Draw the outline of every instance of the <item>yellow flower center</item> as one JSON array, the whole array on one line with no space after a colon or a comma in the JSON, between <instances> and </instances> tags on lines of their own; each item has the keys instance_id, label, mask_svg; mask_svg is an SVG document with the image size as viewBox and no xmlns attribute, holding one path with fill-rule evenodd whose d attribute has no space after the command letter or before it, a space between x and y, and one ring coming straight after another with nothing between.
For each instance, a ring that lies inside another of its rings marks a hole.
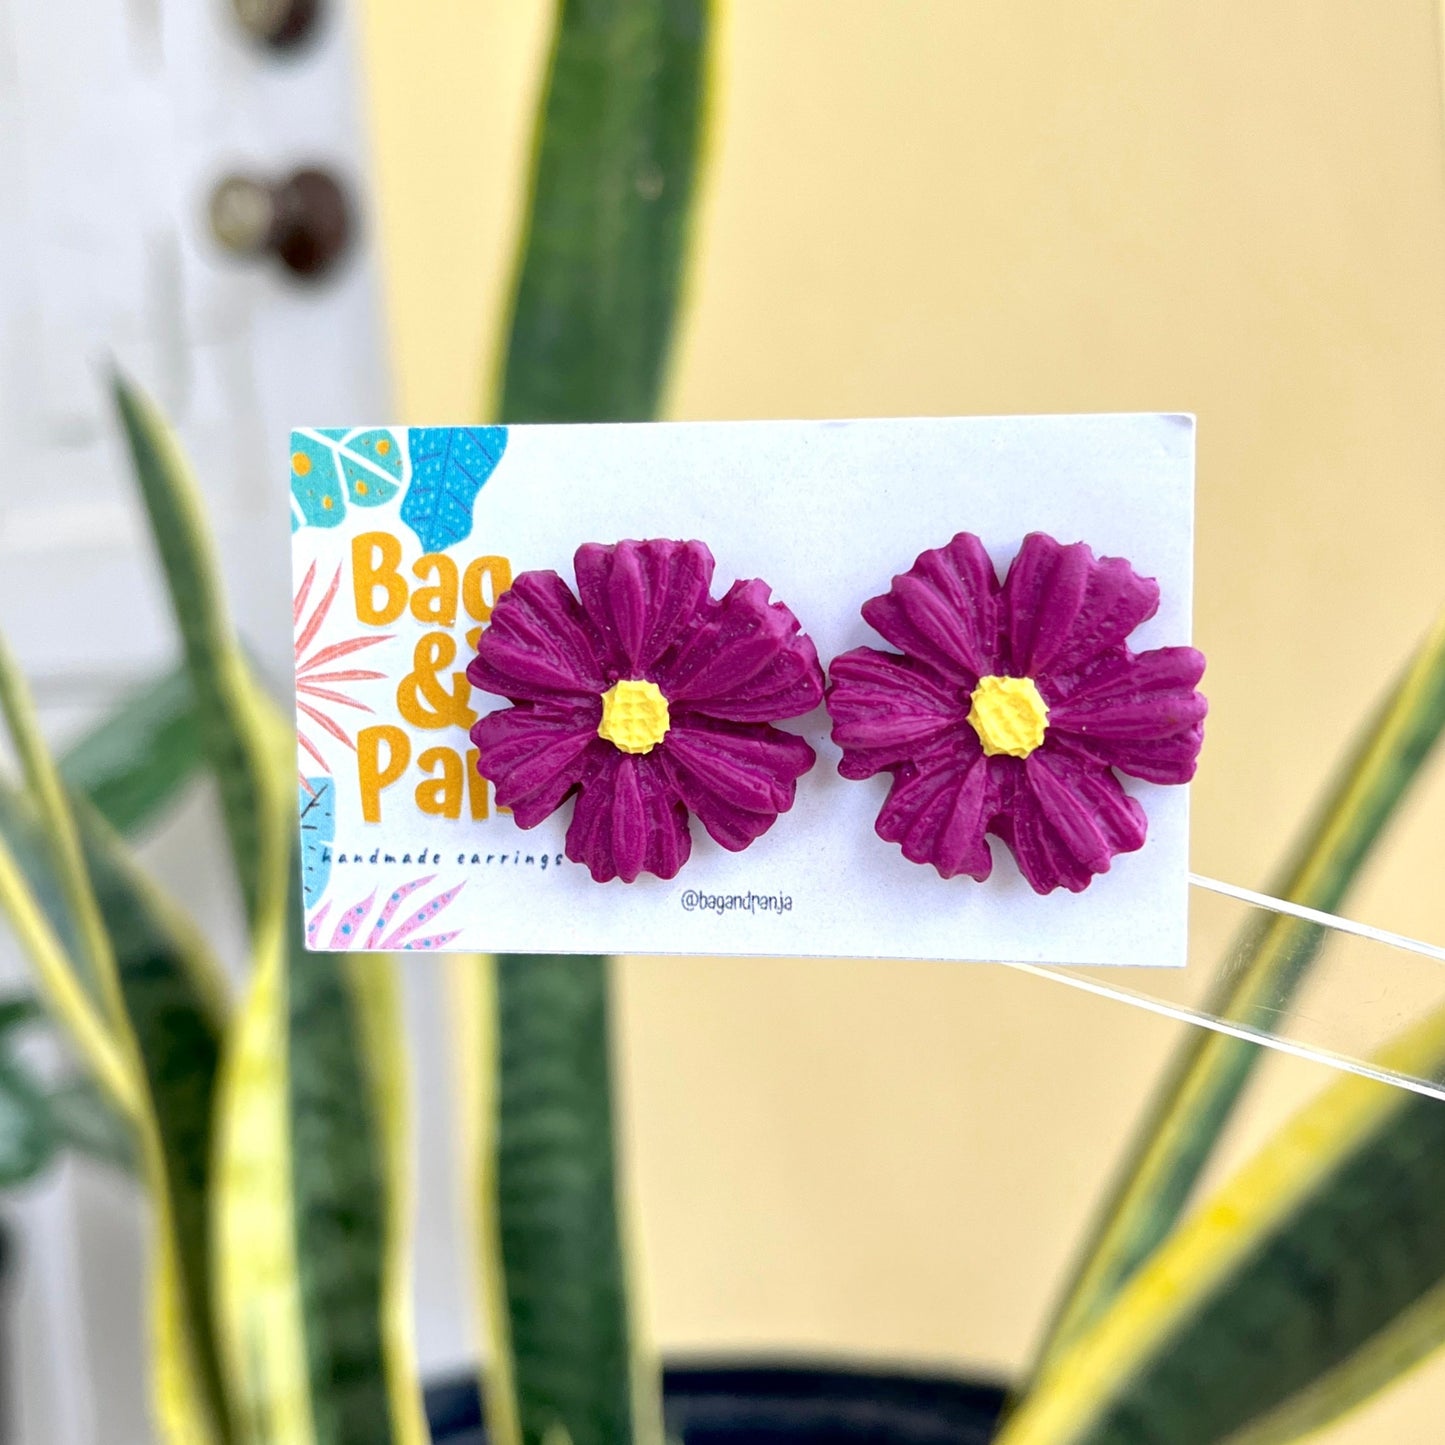
<instances>
[{"instance_id":1,"label":"yellow flower center","mask_svg":"<svg viewBox=\"0 0 1445 1445\"><path fill-rule=\"evenodd\" d=\"M989 756L1004 754L1024 759L1043 743L1049 710L1032 678L989 675L980 679L972 694L972 705L967 719L979 737L985 754Z\"/></svg>"},{"instance_id":2,"label":"yellow flower center","mask_svg":"<svg viewBox=\"0 0 1445 1445\"><path fill-rule=\"evenodd\" d=\"M670 727L669 703L655 683L644 680L621 680L602 695L602 715L597 734L625 753L640 755L648 753L664 739Z\"/></svg>"}]
</instances>

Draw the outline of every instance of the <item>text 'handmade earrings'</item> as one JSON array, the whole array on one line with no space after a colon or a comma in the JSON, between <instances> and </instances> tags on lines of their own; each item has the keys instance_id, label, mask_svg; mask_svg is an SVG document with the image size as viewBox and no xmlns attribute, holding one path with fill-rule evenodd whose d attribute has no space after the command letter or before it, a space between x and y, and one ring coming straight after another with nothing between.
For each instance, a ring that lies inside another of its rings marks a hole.
<instances>
[{"instance_id":1,"label":"text 'handmade earrings'","mask_svg":"<svg viewBox=\"0 0 1445 1445\"><path fill-rule=\"evenodd\" d=\"M1208 703L1196 690L1206 660L1192 647L1165 647L1135 654L1125 639L1159 608L1159 588L1120 558L1097 558L1086 544L1063 545L1040 532L1027 535L1002 584L979 537L961 532L944 547L924 552L886 593L863 604L862 616L898 653L861 647L836 658L831 667L827 703L844 778L865 779L886 771L894 779L875 826L880 838L901 845L904 856L949 878L962 874L983 881L992 872L989 833L1006 843L1033 889L1082 891L1117 855L1141 848L1148 821L1140 803L1125 792L1113 770L1153 783L1182 785L1194 775Z\"/></svg>"},{"instance_id":2,"label":"text 'handmade earrings'","mask_svg":"<svg viewBox=\"0 0 1445 1445\"><path fill-rule=\"evenodd\" d=\"M564 849L598 881L675 876L691 854L690 813L722 847L739 852L763 834L793 804L797 780L813 766L815 753L805 740L770 725L814 710L825 688L816 650L787 606L772 602L766 582L738 580L720 600L710 595L715 559L703 542L654 541L583 545L574 556L576 593L553 571L524 571L498 600L467 674L474 685L513 704L482 718L471 729L483 772L520 827L533 827L577 795Z\"/></svg>"}]
</instances>

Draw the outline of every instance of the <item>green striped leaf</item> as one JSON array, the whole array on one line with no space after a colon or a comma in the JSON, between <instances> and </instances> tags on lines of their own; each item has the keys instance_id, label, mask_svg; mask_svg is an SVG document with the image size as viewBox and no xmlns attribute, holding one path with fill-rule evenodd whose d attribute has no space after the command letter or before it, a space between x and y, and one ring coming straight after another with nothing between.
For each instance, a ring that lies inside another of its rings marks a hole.
<instances>
[{"instance_id":1,"label":"green striped leaf","mask_svg":"<svg viewBox=\"0 0 1445 1445\"><path fill-rule=\"evenodd\" d=\"M1445 1342L1445 1279L1441 1279L1366 1341L1287 1400L1230 1436L1227 1445L1282 1445L1305 1437L1342 1417L1427 1358Z\"/></svg>"},{"instance_id":2,"label":"green striped leaf","mask_svg":"<svg viewBox=\"0 0 1445 1445\"><path fill-rule=\"evenodd\" d=\"M141 1171L133 1133L90 1079L81 1074L60 1080L49 1088L47 1102L59 1147L67 1148L118 1171L135 1176Z\"/></svg>"},{"instance_id":3,"label":"green striped leaf","mask_svg":"<svg viewBox=\"0 0 1445 1445\"><path fill-rule=\"evenodd\" d=\"M196 934L138 869L105 823L80 805L87 859L116 952L128 1020L142 1061L162 1176L149 1182L163 1227L169 1227L181 1313L191 1365L218 1441L233 1438L214 1325L209 1197L212 1175L213 1123L226 1017L224 988L218 968Z\"/></svg>"},{"instance_id":4,"label":"green striped leaf","mask_svg":"<svg viewBox=\"0 0 1445 1445\"><path fill-rule=\"evenodd\" d=\"M53 1158L60 1140L44 1087L16 1058L0 1056L0 1189L14 1188L31 1180L43 1171Z\"/></svg>"},{"instance_id":5,"label":"green striped leaf","mask_svg":"<svg viewBox=\"0 0 1445 1445\"><path fill-rule=\"evenodd\" d=\"M221 1302L230 1377L249 1441L317 1445L424 1445L426 1435L411 1343L407 1278L411 1208L405 1179L404 1082L392 961L381 956L309 954L303 950L301 900L293 885L285 946L257 962L243 1020L225 1072L220 1189L215 1197L220 1243Z\"/></svg>"},{"instance_id":6,"label":"green striped leaf","mask_svg":"<svg viewBox=\"0 0 1445 1445\"><path fill-rule=\"evenodd\" d=\"M507 1349L516 1402L517 1437L525 1445L552 1445L561 1429L573 1445L607 1445L648 1435L648 1422L634 1419L631 1338L615 1162L608 1018L608 967L601 957L503 956L496 961L496 1068L490 1128L493 1147L483 1203L505 1334L496 1344Z\"/></svg>"},{"instance_id":7,"label":"green striped leaf","mask_svg":"<svg viewBox=\"0 0 1445 1445\"><path fill-rule=\"evenodd\" d=\"M215 774L249 917L256 960L247 1007L228 1046L219 1106L220 1166L210 1194L208 1226L216 1232L216 1298L224 1379L241 1439L419 1445L425 1439L411 1341L406 1270L410 1223L403 1174L399 1024L383 960L305 956L300 944L302 916L290 780L294 753L286 728L256 687L227 619L194 484L168 429L143 397L118 380L117 398L178 618L204 755ZM165 1317L162 1339L184 1334L173 1317Z\"/></svg>"},{"instance_id":8,"label":"green striped leaf","mask_svg":"<svg viewBox=\"0 0 1445 1445\"><path fill-rule=\"evenodd\" d=\"M166 1302L181 1324L176 1345L184 1355L159 1366L171 1399L158 1401L161 1413L182 1421L177 1437L231 1439L227 1408L212 1324L208 1206L213 1098L225 1018L224 992L218 969L189 926L150 884L94 809L77 798L69 805L113 959L121 1018L108 1020L106 1037L139 1078L138 1098L119 1133L134 1132L155 1215L159 1254L169 1262L163 1286L176 1297ZM66 933L69 904L36 809L8 788L0 788L0 844L19 864L59 935ZM53 1127L63 1126L64 1093L48 1104Z\"/></svg>"},{"instance_id":9,"label":"green striped leaf","mask_svg":"<svg viewBox=\"0 0 1445 1445\"><path fill-rule=\"evenodd\" d=\"M1194 1030L1186 1038L1149 1111L1090 1238L1040 1352L1036 1372L1047 1370L1166 1236L1177 1221L1261 1056L1257 1045L1207 1030ZM1337 909L1438 743L1445 726L1445 617L1443 613L1339 770L1317 812L1304 829L1291 862L1270 889L1277 895L1327 912ZM1237 960L1206 1007L1216 1014L1268 1032L1301 985L1322 944L1322 929L1285 915L1272 915L1231 948Z\"/></svg>"},{"instance_id":10,"label":"green striped leaf","mask_svg":"<svg viewBox=\"0 0 1445 1445\"><path fill-rule=\"evenodd\" d=\"M182 668L131 691L113 710L68 748L61 762L61 774L73 794L84 795L117 832L127 834L141 830L161 815L198 771L203 761L201 735L189 675Z\"/></svg>"},{"instance_id":11,"label":"green striped leaf","mask_svg":"<svg viewBox=\"0 0 1445 1445\"><path fill-rule=\"evenodd\" d=\"M87 1079L71 1079L52 1087L28 1064L17 1044L17 1036L45 1022L44 1013L35 997L17 994L0 1001L0 1188L15 1188L42 1173L60 1149L74 1143L70 1125L71 1103L83 1088L86 1102L75 1111L105 1127L125 1130L101 1094Z\"/></svg>"},{"instance_id":12,"label":"green striped leaf","mask_svg":"<svg viewBox=\"0 0 1445 1445\"><path fill-rule=\"evenodd\" d=\"M1445 1267L1445 1107L1440 1101L1349 1075L1304 1109L1219 1191L1188 1217L1126 1284L1112 1305L1038 1381L1008 1422L997 1445L1123 1445L1156 1440L1175 1445L1210 1445L1282 1422L1325 1421L1420 1355L1439 1334ZM1379 1056L1382 1069L1445 1079L1445 1012L1441 1012ZM1288 1434L1261 1433L1258 1439L1290 1439Z\"/></svg>"},{"instance_id":13,"label":"green striped leaf","mask_svg":"<svg viewBox=\"0 0 1445 1445\"><path fill-rule=\"evenodd\" d=\"M289 811L288 775L276 766L273 723L268 718L229 620L196 485L174 436L149 400L119 375L114 380L115 399L167 582L184 649L187 676L194 696L200 741L218 786L231 849L253 933L280 927L279 913L285 901L286 821Z\"/></svg>"},{"instance_id":14,"label":"green striped leaf","mask_svg":"<svg viewBox=\"0 0 1445 1445\"><path fill-rule=\"evenodd\" d=\"M0 891L8 897L11 920L28 949L53 1010L62 1018L95 1077L127 1112L136 1112L136 1068L123 1029L123 1015L114 952L87 869L76 824L66 797L63 782L41 732L29 689L4 638L0 635L0 711L22 773L26 805L33 809L32 841L38 858L42 859L55 902L48 918L35 919L30 905L41 902L16 874L26 866L9 850L0 863ZM58 928L54 920L57 914L65 920Z\"/></svg>"},{"instance_id":15,"label":"green striped leaf","mask_svg":"<svg viewBox=\"0 0 1445 1445\"><path fill-rule=\"evenodd\" d=\"M709 64L711 6L707 0L562 0L535 144L535 165L497 411L509 423L648 419L657 412L677 310L689 220L698 180ZM495 1056L478 1060L483 1115L474 1134L482 1199L481 1252L495 1340L488 1403L491 1436L500 1445L662 1439L657 1372L630 1312L615 1168L607 1003L609 964L600 958L502 957L494 980Z\"/></svg>"},{"instance_id":16,"label":"green striped leaf","mask_svg":"<svg viewBox=\"0 0 1445 1445\"><path fill-rule=\"evenodd\" d=\"M708 66L709 0L562 0L535 152L536 158L498 412L506 423L650 419L657 410L679 295L691 205L696 188Z\"/></svg>"}]
</instances>

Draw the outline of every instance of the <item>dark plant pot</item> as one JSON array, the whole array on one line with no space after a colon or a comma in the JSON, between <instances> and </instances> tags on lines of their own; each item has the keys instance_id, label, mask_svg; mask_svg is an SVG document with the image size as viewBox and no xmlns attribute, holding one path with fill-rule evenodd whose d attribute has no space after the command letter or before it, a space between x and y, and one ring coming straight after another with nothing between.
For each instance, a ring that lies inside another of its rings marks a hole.
<instances>
[{"instance_id":1,"label":"dark plant pot","mask_svg":"<svg viewBox=\"0 0 1445 1445\"><path fill-rule=\"evenodd\" d=\"M1005 1392L1000 1386L949 1378L800 1366L734 1365L705 1367L670 1367L663 1374L668 1433L686 1445L988 1445L1003 1407ZM425 1394L435 1445L486 1445L478 1388L472 1377L460 1376L433 1382Z\"/></svg>"}]
</instances>

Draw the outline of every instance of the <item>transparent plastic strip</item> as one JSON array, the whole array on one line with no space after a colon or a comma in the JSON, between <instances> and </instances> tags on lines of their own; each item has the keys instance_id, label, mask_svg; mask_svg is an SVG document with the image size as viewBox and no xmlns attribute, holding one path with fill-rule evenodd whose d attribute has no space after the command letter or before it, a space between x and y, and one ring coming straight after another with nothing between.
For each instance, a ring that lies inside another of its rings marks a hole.
<instances>
[{"instance_id":1,"label":"transparent plastic strip","mask_svg":"<svg viewBox=\"0 0 1445 1445\"><path fill-rule=\"evenodd\" d=\"M1189 961L1184 969L1122 967L1106 970L1021 964L1009 967L1287 1053L1445 1101L1445 1057L1439 1073L1406 1074L1377 1060L1382 1047L1436 1011L1445 1017L1445 948L1206 877L1192 874ZM1301 943L1312 958L1297 984L1282 982L1273 996L1257 1002L1250 1022L1221 1016L1209 1002L1224 995L1248 964L1250 937L1274 915L1291 917L1320 931Z\"/></svg>"}]
</instances>

